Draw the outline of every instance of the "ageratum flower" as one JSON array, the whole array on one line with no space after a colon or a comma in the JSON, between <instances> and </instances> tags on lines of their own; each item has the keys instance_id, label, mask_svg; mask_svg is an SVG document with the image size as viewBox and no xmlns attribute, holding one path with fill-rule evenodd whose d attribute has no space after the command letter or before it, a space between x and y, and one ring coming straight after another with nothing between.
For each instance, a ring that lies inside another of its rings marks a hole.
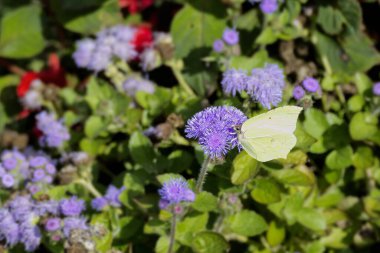
<instances>
[{"instance_id":1,"label":"ageratum flower","mask_svg":"<svg viewBox=\"0 0 380 253\"><path fill-rule=\"evenodd\" d=\"M222 37L225 42L229 45L237 45L235 44L239 43L239 34L235 29L227 28L226 28L223 33Z\"/></svg>"},{"instance_id":2,"label":"ageratum flower","mask_svg":"<svg viewBox=\"0 0 380 253\"><path fill-rule=\"evenodd\" d=\"M53 114L49 114L45 111L43 111L36 115L37 124L37 128L43 133L43 135L40 139L40 143L45 146L52 147L59 147L66 141L70 139L70 135L67 128L63 125L62 121L57 121L54 116Z\"/></svg>"},{"instance_id":3,"label":"ageratum flower","mask_svg":"<svg viewBox=\"0 0 380 253\"><path fill-rule=\"evenodd\" d=\"M70 234L72 230L87 230L88 228L87 224L86 223L86 219L83 217L68 217L63 219L63 232L66 238L69 238Z\"/></svg>"},{"instance_id":4,"label":"ageratum flower","mask_svg":"<svg viewBox=\"0 0 380 253\"><path fill-rule=\"evenodd\" d=\"M96 42L94 40L90 39L86 38L88 39L83 39L77 42L76 45L76 50L73 55L74 60L77 66L79 67L83 67L83 68L88 66L92 60L92 56L96 46Z\"/></svg>"},{"instance_id":5,"label":"ageratum flower","mask_svg":"<svg viewBox=\"0 0 380 253\"><path fill-rule=\"evenodd\" d=\"M265 108L269 109L273 106L277 106L281 102L283 93L283 89L285 85L285 78L283 73L281 69L275 64L266 64L264 68L257 68L252 70L252 75L248 78L247 87L247 92L252 98L260 103Z\"/></svg>"},{"instance_id":6,"label":"ageratum flower","mask_svg":"<svg viewBox=\"0 0 380 253\"><path fill-rule=\"evenodd\" d=\"M60 210L63 215L68 216L79 216L85 209L85 204L83 200L79 199L75 196L72 197L68 199L64 199L60 201Z\"/></svg>"},{"instance_id":7,"label":"ageratum flower","mask_svg":"<svg viewBox=\"0 0 380 253\"><path fill-rule=\"evenodd\" d=\"M0 240L5 240L5 242L7 246L13 246L18 243L19 239L19 226L14 219L11 213L5 208L1 208L0 211Z\"/></svg>"},{"instance_id":8,"label":"ageratum flower","mask_svg":"<svg viewBox=\"0 0 380 253\"><path fill-rule=\"evenodd\" d=\"M61 225L61 219L57 218L50 218L46 221L45 226L45 230L50 232L55 231L59 229L60 229Z\"/></svg>"},{"instance_id":9,"label":"ageratum flower","mask_svg":"<svg viewBox=\"0 0 380 253\"><path fill-rule=\"evenodd\" d=\"M223 40L219 39L218 39L214 41L213 46L213 50L218 53L223 51L224 47L224 43Z\"/></svg>"},{"instance_id":10,"label":"ageratum flower","mask_svg":"<svg viewBox=\"0 0 380 253\"><path fill-rule=\"evenodd\" d=\"M270 14L275 12L278 8L278 4L277 0L262 0L260 4L260 8L263 13Z\"/></svg>"},{"instance_id":11,"label":"ageratum flower","mask_svg":"<svg viewBox=\"0 0 380 253\"><path fill-rule=\"evenodd\" d=\"M248 78L246 71L242 70L230 69L223 73L223 77L222 82L221 82L224 93L230 95L235 96L237 92L242 92L246 87L247 82Z\"/></svg>"},{"instance_id":12,"label":"ageratum flower","mask_svg":"<svg viewBox=\"0 0 380 253\"><path fill-rule=\"evenodd\" d=\"M98 198L94 198L91 202L91 204L92 208L98 211L102 211L107 205L108 207L108 201L103 197L96 197Z\"/></svg>"},{"instance_id":13,"label":"ageratum flower","mask_svg":"<svg viewBox=\"0 0 380 253\"><path fill-rule=\"evenodd\" d=\"M293 97L297 100L298 100L302 99L305 95L305 90L300 86L295 86L293 90Z\"/></svg>"},{"instance_id":14,"label":"ageratum flower","mask_svg":"<svg viewBox=\"0 0 380 253\"><path fill-rule=\"evenodd\" d=\"M150 81L145 79L135 78L131 77L126 80L123 85L123 89L127 95L134 97L137 92L140 91L141 91L152 94L155 90L155 84Z\"/></svg>"},{"instance_id":15,"label":"ageratum flower","mask_svg":"<svg viewBox=\"0 0 380 253\"><path fill-rule=\"evenodd\" d=\"M320 88L320 86L318 80L315 79L311 77L308 77L303 80L302 84L305 89L310 92L317 92Z\"/></svg>"},{"instance_id":16,"label":"ageratum flower","mask_svg":"<svg viewBox=\"0 0 380 253\"><path fill-rule=\"evenodd\" d=\"M206 155L210 156L212 158L218 158L222 157L231 149L240 145L237 139L237 135L234 129L235 126L243 124L248 119L241 111L234 107L230 106L216 106L214 107L210 107L194 115L187 123L185 130L186 136L190 138L198 139L200 144Z\"/></svg>"},{"instance_id":17,"label":"ageratum flower","mask_svg":"<svg viewBox=\"0 0 380 253\"><path fill-rule=\"evenodd\" d=\"M110 185L107 190L105 195L103 197L99 197L92 200L91 204L94 210L100 211L102 210L107 206L120 207L121 203L119 199L120 194L125 190L125 187L118 188L112 185Z\"/></svg>"},{"instance_id":18,"label":"ageratum flower","mask_svg":"<svg viewBox=\"0 0 380 253\"><path fill-rule=\"evenodd\" d=\"M159 192L161 199L159 204L161 208L165 208L169 205L173 204L177 204L181 202L193 202L195 198L195 195L193 191L189 189L188 183L183 179L181 178L177 178L175 179L171 179L165 182Z\"/></svg>"},{"instance_id":19,"label":"ageratum flower","mask_svg":"<svg viewBox=\"0 0 380 253\"><path fill-rule=\"evenodd\" d=\"M0 176L1 178L1 183L5 188L9 188L13 186L15 184L15 180L13 176L9 174L4 174Z\"/></svg>"},{"instance_id":20,"label":"ageratum flower","mask_svg":"<svg viewBox=\"0 0 380 253\"><path fill-rule=\"evenodd\" d=\"M375 83L372 89L374 95L379 96L380 96L380 82L376 82L378 83Z\"/></svg>"}]
</instances>

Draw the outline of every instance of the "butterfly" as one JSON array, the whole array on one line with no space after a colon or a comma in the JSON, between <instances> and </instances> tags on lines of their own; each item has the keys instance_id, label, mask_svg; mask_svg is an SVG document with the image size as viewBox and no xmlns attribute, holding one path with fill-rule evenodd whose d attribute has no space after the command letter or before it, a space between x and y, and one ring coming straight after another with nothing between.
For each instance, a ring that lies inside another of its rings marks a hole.
<instances>
[{"instance_id":1,"label":"butterfly","mask_svg":"<svg viewBox=\"0 0 380 253\"><path fill-rule=\"evenodd\" d=\"M297 139L293 133L295 130L298 117L303 108L296 106L284 106L268 111L268 112L254 117L247 120L239 127L235 127L238 137L239 142L247 153L255 159L262 162L280 158L286 158L291 149L295 146Z\"/></svg>"}]
</instances>

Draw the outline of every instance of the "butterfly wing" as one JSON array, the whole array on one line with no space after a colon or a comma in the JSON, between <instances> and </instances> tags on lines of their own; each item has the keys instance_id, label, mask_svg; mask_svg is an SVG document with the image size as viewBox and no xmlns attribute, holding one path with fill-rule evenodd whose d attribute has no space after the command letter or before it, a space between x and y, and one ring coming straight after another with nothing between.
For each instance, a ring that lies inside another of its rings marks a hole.
<instances>
[{"instance_id":1,"label":"butterfly wing","mask_svg":"<svg viewBox=\"0 0 380 253\"><path fill-rule=\"evenodd\" d=\"M293 133L295 129L298 116L302 109L301 107L293 106L284 106L254 117L243 123L239 137L239 140L244 149L253 157L258 160L263 162L279 158L285 158L290 151L296 144L296 138Z\"/></svg>"}]
</instances>

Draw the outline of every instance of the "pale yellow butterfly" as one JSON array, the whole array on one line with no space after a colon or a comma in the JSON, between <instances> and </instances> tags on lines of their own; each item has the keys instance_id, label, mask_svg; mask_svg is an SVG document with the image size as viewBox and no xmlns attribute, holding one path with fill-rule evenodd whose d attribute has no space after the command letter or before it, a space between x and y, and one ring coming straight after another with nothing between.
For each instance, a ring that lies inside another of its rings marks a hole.
<instances>
[{"instance_id":1,"label":"pale yellow butterfly","mask_svg":"<svg viewBox=\"0 0 380 253\"><path fill-rule=\"evenodd\" d=\"M237 129L239 142L247 153L258 161L264 162L275 159L282 158L286 158L289 153L296 143L297 139L293 133L295 130L298 117L303 108L296 106L284 106L269 111L249 119L243 123L240 129Z\"/></svg>"}]
</instances>

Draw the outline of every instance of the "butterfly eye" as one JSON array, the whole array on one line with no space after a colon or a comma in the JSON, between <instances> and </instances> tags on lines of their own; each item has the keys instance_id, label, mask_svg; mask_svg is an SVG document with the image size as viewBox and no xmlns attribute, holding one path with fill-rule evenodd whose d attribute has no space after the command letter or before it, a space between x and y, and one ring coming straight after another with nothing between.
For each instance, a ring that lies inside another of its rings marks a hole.
<instances>
[{"instance_id":1,"label":"butterfly eye","mask_svg":"<svg viewBox=\"0 0 380 253\"><path fill-rule=\"evenodd\" d=\"M236 125L234 126L233 127L234 131L239 132L241 131L241 126L240 125Z\"/></svg>"}]
</instances>

